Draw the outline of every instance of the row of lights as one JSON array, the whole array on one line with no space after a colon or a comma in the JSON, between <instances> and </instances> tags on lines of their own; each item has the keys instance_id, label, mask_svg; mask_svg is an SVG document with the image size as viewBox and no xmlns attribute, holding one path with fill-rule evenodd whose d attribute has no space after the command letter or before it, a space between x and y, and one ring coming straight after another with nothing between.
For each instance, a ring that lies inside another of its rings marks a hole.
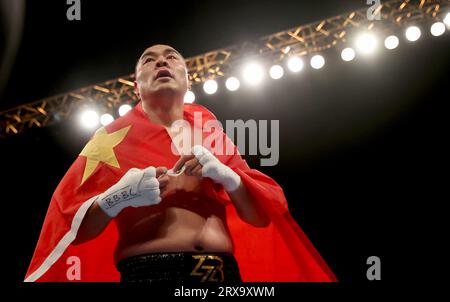
<instances>
[{"instance_id":1,"label":"row of lights","mask_svg":"<svg viewBox=\"0 0 450 302\"><path fill-rule=\"evenodd\" d=\"M114 121L114 117L110 114L108 113L102 114L100 117L98 114L95 110L87 110L83 112L82 112L80 116L80 120L83 126L87 128L93 128L97 127L99 123L104 126L108 125ZM119 106L118 112L119 116L122 116L132 109L131 105L126 104Z\"/></svg>"},{"instance_id":2,"label":"row of lights","mask_svg":"<svg viewBox=\"0 0 450 302\"><path fill-rule=\"evenodd\" d=\"M114 117L107 113L99 116L97 112L93 110L89 110L81 113L81 123L87 128L93 128L97 127L99 123L105 126L114 121ZM246 65L243 70L242 75L243 80L248 84L253 86L261 83L264 77L264 68L257 63L253 62ZM355 41L356 50L363 55L370 55L376 50L378 43L376 36L370 33L362 33ZM442 22L436 22L430 27L430 31L433 36L440 36L446 32L446 26L450 28L450 13L448 13ZM304 67L303 60L297 56L291 56L287 62L287 68L294 73L300 72ZM406 29L405 34L406 39L411 42L417 41L422 35L420 28L416 26L411 26ZM393 34L385 38L384 43L385 48L389 50L397 48L400 42L398 37ZM203 83L203 89L206 94L213 94L217 92L218 88L218 83L214 80L210 79ZM314 69L321 69L325 64L325 58L321 55L317 54L310 58L310 66ZM269 75L272 79L277 80L283 77L284 73L283 67L277 64L272 66L269 70ZM348 62L353 60L356 56L356 52L352 47L347 47L341 51L341 56L342 60ZM239 89L241 84L237 77L231 76L225 82L226 88L230 91L235 91ZM190 89L186 94L184 98L184 103L191 103L195 101L195 95ZM119 107L119 116L125 115L132 107L126 104Z\"/></svg>"},{"instance_id":3,"label":"row of lights","mask_svg":"<svg viewBox=\"0 0 450 302\"><path fill-rule=\"evenodd\" d=\"M350 47L345 48L341 52L341 59L347 62L352 61L356 56L357 51L363 55L370 55L376 50L378 42L376 36L370 33L365 33L358 36L355 42L356 46L356 50ZM262 66L256 63L249 63L243 68L242 77L246 84L255 85L261 82L264 76L264 70ZM430 27L430 31L433 36L440 36L446 32L446 25L450 27L450 13L445 17L443 22L436 22ZM304 62L300 57L292 56L287 62L287 68L292 72L296 73L301 71L304 67ZM416 26L411 26L406 29L405 34L406 39L411 42L417 41L422 35L420 28ZM400 42L398 37L393 34L385 38L384 43L385 48L391 50L397 48ZM321 55L317 54L310 58L310 66L314 69L321 69L325 64L325 58ZM204 82L203 89L206 94L213 94L217 92L218 88L218 84L215 80L211 79ZM269 70L269 76L276 80L282 78L284 74L284 68L280 65L273 65ZM226 88L230 91L236 91L240 86L240 82L238 78L234 77L230 77L225 82ZM188 91L184 100L187 104L195 101L195 95L192 91Z\"/></svg>"}]
</instances>

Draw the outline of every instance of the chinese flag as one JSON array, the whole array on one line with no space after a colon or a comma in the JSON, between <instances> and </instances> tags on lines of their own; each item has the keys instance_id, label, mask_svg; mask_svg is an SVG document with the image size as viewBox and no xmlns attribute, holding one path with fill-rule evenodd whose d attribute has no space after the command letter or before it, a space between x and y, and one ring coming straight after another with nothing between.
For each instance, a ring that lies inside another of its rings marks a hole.
<instances>
[{"instance_id":1,"label":"chinese flag","mask_svg":"<svg viewBox=\"0 0 450 302\"><path fill-rule=\"evenodd\" d=\"M72 244L85 214L97 195L103 192L118 181L131 168L145 168L149 166L159 166L172 167L180 157L171 151L172 141L165 128L151 122L143 111L141 102L128 113L107 126L99 129L85 147L65 175L53 194L34 254L24 281L84 281L119 281L120 276L115 267L113 255L118 236L116 225L113 221L97 238L79 245ZM263 282L267 281L278 282L286 281L329 282L337 279L289 213L287 202L281 188L274 180L260 172L249 167L239 154L236 147L231 143L235 152L231 155L215 154L218 159L239 174L253 201L261 203L271 220L270 226L262 228L254 227L240 220L227 194L220 185L215 184L208 179L203 179L202 196L222 203L226 208L227 217L226 221L234 247L234 254L238 262L243 281ZM184 119L193 126L201 130L204 137L208 134L204 127L206 121L215 120L215 116L202 106L193 104L185 104ZM225 145L231 141L221 129L222 141ZM201 124L194 120L194 114L202 117Z\"/></svg>"}]
</instances>

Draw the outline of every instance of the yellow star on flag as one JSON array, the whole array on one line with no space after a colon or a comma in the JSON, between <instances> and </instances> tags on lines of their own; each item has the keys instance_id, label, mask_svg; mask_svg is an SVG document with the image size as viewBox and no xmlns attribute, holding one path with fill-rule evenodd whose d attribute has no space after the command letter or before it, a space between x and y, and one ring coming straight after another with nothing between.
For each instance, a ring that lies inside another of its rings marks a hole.
<instances>
[{"instance_id":1,"label":"yellow star on flag","mask_svg":"<svg viewBox=\"0 0 450 302\"><path fill-rule=\"evenodd\" d=\"M117 168L120 168L120 166L114 152L113 148L122 142L125 137L131 126L129 126L121 129L112 133L107 133L105 128L103 127L97 130L93 137L87 144L81 152L80 155L87 158L83 176L81 184L94 172L99 163L104 163Z\"/></svg>"}]
</instances>

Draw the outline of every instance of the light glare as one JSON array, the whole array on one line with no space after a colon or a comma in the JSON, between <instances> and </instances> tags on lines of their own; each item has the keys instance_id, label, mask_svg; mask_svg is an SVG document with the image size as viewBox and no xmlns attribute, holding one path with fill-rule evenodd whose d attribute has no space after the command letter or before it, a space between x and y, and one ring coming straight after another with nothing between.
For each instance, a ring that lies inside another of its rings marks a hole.
<instances>
[{"instance_id":1,"label":"light glare","mask_svg":"<svg viewBox=\"0 0 450 302\"><path fill-rule=\"evenodd\" d=\"M390 50L397 48L399 44L399 39L395 35L391 35L386 38L384 42L385 47Z\"/></svg>"},{"instance_id":2,"label":"light glare","mask_svg":"<svg viewBox=\"0 0 450 302\"><path fill-rule=\"evenodd\" d=\"M103 114L100 118L100 123L104 126L105 126L113 122L114 121L114 117L110 114Z\"/></svg>"},{"instance_id":3,"label":"light glare","mask_svg":"<svg viewBox=\"0 0 450 302\"><path fill-rule=\"evenodd\" d=\"M269 73L271 78L274 79L279 79L284 76L284 71L282 67L279 65L273 65L270 69Z\"/></svg>"},{"instance_id":4,"label":"light glare","mask_svg":"<svg viewBox=\"0 0 450 302\"><path fill-rule=\"evenodd\" d=\"M356 41L356 45L359 51L364 54L368 55L374 53L375 50L377 46L377 40L375 36L372 34L366 33L359 36Z\"/></svg>"},{"instance_id":5,"label":"light glare","mask_svg":"<svg viewBox=\"0 0 450 302\"><path fill-rule=\"evenodd\" d=\"M312 57L310 61L311 67L315 69L321 69L325 64L325 60L323 56L319 55L316 55Z\"/></svg>"},{"instance_id":6,"label":"light glare","mask_svg":"<svg viewBox=\"0 0 450 302\"><path fill-rule=\"evenodd\" d=\"M92 110L87 110L81 114L81 122L84 127L87 128L91 129L97 126L99 122L99 117L96 111Z\"/></svg>"},{"instance_id":7,"label":"light glare","mask_svg":"<svg viewBox=\"0 0 450 302\"><path fill-rule=\"evenodd\" d=\"M355 51L351 48L346 48L342 50L341 54L341 58L345 61L347 62L353 60L355 57Z\"/></svg>"},{"instance_id":8,"label":"light glare","mask_svg":"<svg viewBox=\"0 0 450 302\"><path fill-rule=\"evenodd\" d=\"M184 103L193 103L195 100L195 95L192 91L188 90L185 95L184 98Z\"/></svg>"},{"instance_id":9,"label":"light glare","mask_svg":"<svg viewBox=\"0 0 450 302\"><path fill-rule=\"evenodd\" d=\"M405 33L407 40L411 41L412 42L416 41L420 38L421 34L421 30L416 26L411 26L409 27L408 27Z\"/></svg>"},{"instance_id":10,"label":"light glare","mask_svg":"<svg viewBox=\"0 0 450 302\"><path fill-rule=\"evenodd\" d=\"M288 60L288 68L293 72L298 72L302 70L304 65L302 59L296 56L292 57Z\"/></svg>"},{"instance_id":11,"label":"light glare","mask_svg":"<svg viewBox=\"0 0 450 302\"><path fill-rule=\"evenodd\" d=\"M440 36L445 33L446 28L444 23L440 22L436 22L431 26L430 31L433 36Z\"/></svg>"},{"instance_id":12,"label":"light glare","mask_svg":"<svg viewBox=\"0 0 450 302\"><path fill-rule=\"evenodd\" d=\"M255 85L260 83L262 81L263 77L263 69L259 64L255 63L249 63L245 68L244 67L243 76L246 82L251 85Z\"/></svg>"},{"instance_id":13,"label":"light glare","mask_svg":"<svg viewBox=\"0 0 450 302\"><path fill-rule=\"evenodd\" d=\"M216 81L211 79L209 80L208 80L203 84L203 88L205 92L205 93L209 94L213 94L217 91L218 87L218 85Z\"/></svg>"},{"instance_id":14,"label":"light glare","mask_svg":"<svg viewBox=\"0 0 450 302\"><path fill-rule=\"evenodd\" d=\"M448 12L443 20L443 23L448 26L450 26L450 12L449 13Z\"/></svg>"},{"instance_id":15,"label":"light glare","mask_svg":"<svg viewBox=\"0 0 450 302\"><path fill-rule=\"evenodd\" d=\"M227 89L230 91L236 91L240 86L240 81L235 77L231 77L227 79L225 84Z\"/></svg>"},{"instance_id":16,"label":"light glare","mask_svg":"<svg viewBox=\"0 0 450 302\"><path fill-rule=\"evenodd\" d=\"M120 106L118 111L120 116L124 116L127 112L131 110L133 108L130 105L126 104Z\"/></svg>"}]
</instances>

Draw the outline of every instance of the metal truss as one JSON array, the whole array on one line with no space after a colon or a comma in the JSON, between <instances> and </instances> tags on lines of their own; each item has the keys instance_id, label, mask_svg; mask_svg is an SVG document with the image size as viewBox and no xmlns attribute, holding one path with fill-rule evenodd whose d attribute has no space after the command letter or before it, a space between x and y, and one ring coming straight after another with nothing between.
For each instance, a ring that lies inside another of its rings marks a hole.
<instances>
[{"instance_id":1,"label":"metal truss","mask_svg":"<svg viewBox=\"0 0 450 302\"><path fill-rule=\"evenodd\" d=\"M186 63L190 77L194 85L200 84L209 79L220 77L236 72L236 68L245 60L249 58L262 58L269 62L277 62L283 60L286 56L297 55L301 56L314 54L335 47L343 47L351 35L361 30L375 31L383 33L396 31L408 24L423 24L442 18L441 13L450 6L450 0L393 0L389 1L381 1L381 5L370 16L379 16L379 20L368 18L368 6L361 9L266 36L254 42L220 49L186 59ZM139 101L134 92L134 74L129 75L59 95L47 98L0 112L0 138L21 133L27 129L35 127L41 127L52 124L70 116L85 106L93 105L97 108L102 108L104 112L115 112L119 106L126 103L134 105Z\"/></svg>"}]
</instances>

